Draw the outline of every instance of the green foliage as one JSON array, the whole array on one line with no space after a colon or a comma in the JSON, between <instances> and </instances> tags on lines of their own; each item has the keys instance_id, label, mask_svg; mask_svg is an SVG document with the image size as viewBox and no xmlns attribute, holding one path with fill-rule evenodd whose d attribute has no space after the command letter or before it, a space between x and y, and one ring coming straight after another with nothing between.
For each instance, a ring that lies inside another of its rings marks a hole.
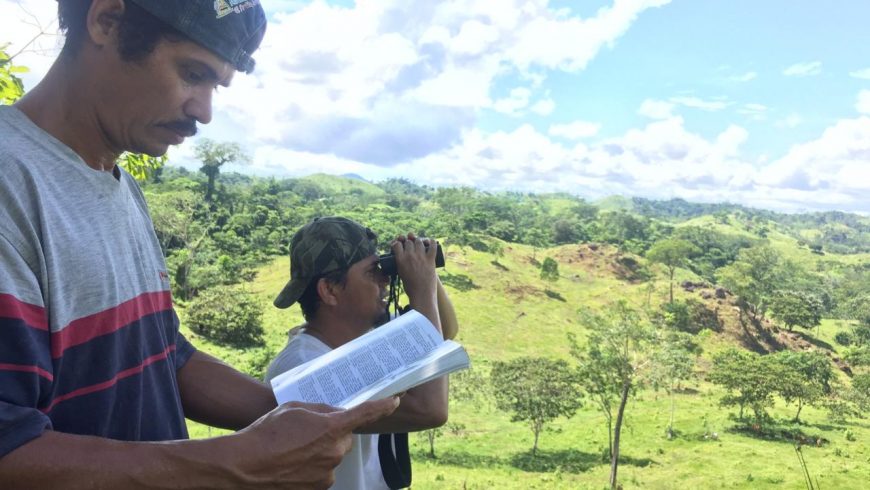
<instances>
[{"instance_id":1,"label":"green foliage","mask_svg":"<svg viewBox=\"0 0 870 490\"><path fill-rule=\"evenodd\" d=\"M792 330L794 326L800 326L809 329L816 327L821 324L821 319L823 306L821 302L815 295L801 291L790 291L780 291L773 297L770 303L770 309L772 314L778 319L787 325L788 330Z\"/></svg>"},{"instance_id":2,"label":"green foliage","mask_svg":"<svg viewBox=\"0 0 870 490\"><path fill-rule=\"evenodd\" d=\"M870 373L863 373L854 376L852 380L851 393L851 399L859 409L862 412L867 413L870 409Z\"/></svg>"},{"instance_id":3,"label":"green foliage","mask_svg":"<svg viewBox=\"0 0 870 490\"><path fill-rule=\"evenodd\" d=\"M726 389L726 395L719 401L722 406L739 406L740 410L739 416L742 420L744 408L748 406L753 412L755 426L760 429L768 418L767 411L774 403L774 396L778 391L782 383L787 383L794 378L794 374L785 370L770 356L761 356L752 352L730 348L714 356L709 377L710 381Z\"/></svg>"},{"instance_id":4,"label":"green foliage","mask_svg":"<svg viewBox=\"0 0 870 490\"><path fill-rule=\"evenodd\" d=\"M559 271L558 264L555 260L550 257L546 257L543 262L541 266L541 270L540 275L541 279L550 282L555 282L559 279L560 275Z\"/></svg>"},{"instance_id":5,"label":"green foliage","mask_svg":"<svg viewBox=\"0 0 870 490\"><path fill-rule=\"evenodd\" d=\"M672 439L675 435L674 423L676 406L675 399L675 392L680 383L692 379L695 360L694 350L695 345L690 335L682 332L665 330L658 332L658 340L652 356L652 363L650 381L655 389L664 389L670 398L671 402L669 422L666 431L668 439Z\"/></svg>"},{"instance_id":6,"label":"green foliage","mask_svg":"<svg viewBox=\"0 0 870 490\"><path fill-rule=\"evenodd\" d=\"M700 253L700 249L688 241L680 239L664 239L654 243L646 253L646 257L653 262L662 264L668 269L669 285L670 286L669 293L670 303L673 303L673 285L674 275L676 268L685 266L691 257Z\"/></svg>"},{"instance_id":7,"label":"green foliage","mask_svg":"<svg viewBox=\"0 0 870 490\"><path fill-rule=\"evenodd\" d=\"M261 344L264 332L262 324L262 311L256 299L239 287L225 286L215 286L204 291L191 302L188 308L187 320L190 328L194 331L215 342L237 346L249 346Z\"/></svg>"},{"instance_id":8,"label":"green foliage","mask_svg":"<svg viewBox=\"0 0 870 490\"><path fill-rule=\"evenodd\" d=\"M9 105L13 103L23 96L24 90L22 81L18 75L29 71L26 67L14 65L12 59L6 50L9 44L0 44L0 105Z\"/></svg>"},{"instance_id":9,"label":"green foliage","mask_svg":"<svg viewBox=\"0 0 870 490\"><path fill-rule=\"evenodd\" d=\"M577 388L575 375L564 360L525 357L506 362L497 361L493 364L491 379L497 407L512 414L511 420L515 422L527 422L534 434L533 455L537 453L539 435L545 424L561 416L571 417L581 405L581 396Z\"/></svg>"},{"instance_id":10,"label":"green foliage","mask_svg":"<svg viewBox=\"0 0 870 490\"><path fill-rule=\"evenodd\" d=\"M843 346L848 346L852 345L854 341L854 337L850 332L846 331L840 331L835 334L834 338L837 343Z\"/></svg>"},{"instance_id":11,"label":"green foliage","mask_svg":"<svg viewBox=\"0 0 870 490\"><path fill-rule=\"evenodd\" d=\"M719 275L722 283L752 307L753 311L764 315L771 299L782 286L788 284L790 279L788 265L778 252L768 245L762 245L740 250L736 261L720 270Z\"/></svg>"},{"instance_id":12,"label":"green foliage","mask_svg":"<svg viewBox=\"0 0 870 490\"><path fill-rule=\"evenodd\" d=\"M169 158L165 155L158 157L153 157L148 155L131 153L125 152L119 157L118 164L128 172L138 181L144 181L158 173L166 163Z\"/></svg>"},{"instance_id":13,"label":"green foliage","mask_svg":"<svg viewBox=\"0 0 870 490\"><path fill-rule=\"evenodd\" d=\"M797 403L798 407L794 420L799 423L800 412L804 405L818 405L832 389L832 384L835 380L835 374L828 357L818 351L802 352L783 351L772 356L776 361L790 375L779 380L778 392L788 403Z\"/></svg>"}]
</instances>

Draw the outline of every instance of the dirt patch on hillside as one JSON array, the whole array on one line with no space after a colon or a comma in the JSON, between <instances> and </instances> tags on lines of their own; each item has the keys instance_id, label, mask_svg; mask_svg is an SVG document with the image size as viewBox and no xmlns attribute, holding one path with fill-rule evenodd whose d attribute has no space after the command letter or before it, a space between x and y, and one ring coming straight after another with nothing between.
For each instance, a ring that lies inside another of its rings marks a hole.
<instances>
[{"instance_id":1,"label":"dirt patch on hillside","mask_svg":"<svg viewBox=\"0 0 870 490\"><path fill-rule=\"evenodd\" d=\"M832 346L803 332L796 331L790 332L766 318L758 318L741 308L739 299L725 289L704 283L694 283L684 282L681 286L698 304L706 310L706 322L711 322L709 328L735 340L745 348L761 354L773 353L784 350L799 351L817 350L824 353L839 369L848 374L852 374L850 366L834 352ZM718 331L713 325L719 326Z\"/></svg>"},{"instance_id":2,"label":"dirt patch on hillside","mask_svg":"<svg viewBox=\"0 0 870 490\"><path fill-rule=\"evenodd\" d=\"M530 285L521 285L511 284L505 287L505 293L509 296L517 300L521 300L528 296L534 297L535 296L540 296L545 294L544 290Z\"/></svg>"},{"instance_id":3,"label":"dirt patch on hillside","mask_svg":"<svg viewBox=\"0 0 870 490\"><path fill-rule=\"evenodd\" d=\"M578 267L588 273L597 277L616 277L621 280L636 283L643 279L641 262L638 257L631 254L623 254L615 247L609 244L586 243L574 245L564 246L555 251L554 259L561 264L570 264L574 267Z\"/></svg>"}]
</instances>

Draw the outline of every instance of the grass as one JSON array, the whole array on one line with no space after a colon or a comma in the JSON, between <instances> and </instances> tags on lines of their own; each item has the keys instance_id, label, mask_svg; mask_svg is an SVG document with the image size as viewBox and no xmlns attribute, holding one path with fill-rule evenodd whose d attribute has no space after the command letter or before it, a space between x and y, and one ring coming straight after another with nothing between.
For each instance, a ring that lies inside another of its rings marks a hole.
<instances>
[{"instance_id":1,"label":"grass","mask_svg":"<svg viewBox=\"0 0 870 490\"><path fill-rule=\"evenodd\" d=\"M699 377L677 396L676 437L669 441L665 435L670 403L664 393L645 389L628 405L621 450L620 482L626 488L805 488L802 472L791 442L780 434L798 432L829 441L821 447L809 446L802 450L810 473L824 489L863 488L870 479L870 423L857 420L845 425L831 424L822 411L808 406L802 412L803 426L788 422L796 409L780 401L771 412L777 423L770 431L780 436L770 440L734 430L733 410L717 406L722 393ZM505 254L494 263L494 256L469 249L448 248L446 269L439 271L458 312L461 328L458 339L470 353L474 369L485 372L489 362L527 355L569 359L566 332L584 333L576 312L583 307L599 307L622 297L640 307L650 297L653 305L667 300L668 282L661 274L649 291L646 284L618 280L617 250L605 245L593 250L582 244L535 251L530 247L505 243ZM447 430L436 440L436 460L428 457L428 442L411 435L415 489L463 488L468 489L569 489L606 487L610 467L601 460L607 441L605 420L589 401L571 420L558 419L541 436L539 457L531 458L532 432L526 425L511 422L509 416L494 409L490 402L452 402L451 421L466 427L456 435ZM289 262L285 256L263 267L249 289L264 306L265 349L275 353L286 343L286 331L303 320L297 307L278 311L270 303L289 277ZM711 354L735 344L727 329L720 333L705 330L696 337L704 350L698 369L703 371ZM241 351L211 343L184 329L197 346L237 365L248 361L257 349ZM554 282L542 281L538 264L548 255L559 262L560 278ZM821 326L819 340L839 349L832 336L846 324L827 319ZM190 422L191 437L206 437L226 433ZM687 271L678 271L676 282L698 279ZM674 290L678 299L689 295L678 286ZM856 439L849 442L843 433L849 428ZM718 441L709 437L715 431ZM556 293L562 300L546 293Z\"/></svg>"}]
</instances>

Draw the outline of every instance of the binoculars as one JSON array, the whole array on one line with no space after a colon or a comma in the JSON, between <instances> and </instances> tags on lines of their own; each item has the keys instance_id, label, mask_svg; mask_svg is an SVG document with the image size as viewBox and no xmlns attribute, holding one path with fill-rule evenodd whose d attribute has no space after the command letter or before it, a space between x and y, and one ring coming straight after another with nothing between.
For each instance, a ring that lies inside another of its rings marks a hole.
<instances>
[{"instance_id":1,"label":"binoculars","mask_svg":"<svg viewBox=\"0 0 870 490\"><path fill-rule=\"evenodd\" d=\"M390 277L398 277L398 271L394 254L390 251L389 253L383 254L379 256L379 265L384 274ZM435 267L444 267L445 261L441 245L440 242L437 246L436 255L436 260ZM430 247L426 244L426 251Z\"/></svg>"}]
</instances>

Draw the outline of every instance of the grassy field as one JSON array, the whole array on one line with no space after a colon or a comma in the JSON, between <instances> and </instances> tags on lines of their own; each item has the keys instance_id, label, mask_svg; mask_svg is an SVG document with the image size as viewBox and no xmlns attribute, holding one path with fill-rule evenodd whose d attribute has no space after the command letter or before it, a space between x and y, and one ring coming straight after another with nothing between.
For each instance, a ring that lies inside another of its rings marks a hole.
<instances>
[{"instance_id":1,"label":"grassy field","mask_svg":"<svg viewBox=\"0 0 870 490\"><path fill-rule=\"evenodd\" d=\"M781 433L800 433L809 441L822 440L802 448L810 475L825 489L866 488L870 477L870 423L861 420L835 425L819 410L809 407L802 412L803 426L788 422L796 409L780 401L771 413L778 424L771 428L771 440L735 430L734 410L719 407L720 390L703 380L703 371L696 380L687 384L677 397L676 438L669 440L665 435L670 403L664 392L642 391L628 406L622 441L622 460L619 479L624 488L807 488L792 441ZM661 278L652 286L621 279L630 276L613 247L577 245L537 251L521 245L506 244L504 256L495 261L492 255L468 249L447 249L447 266L440 274L455 304L461 326L458 339L470 353L475 370L485 374L489 362L527 355L569 359L565 333L572 331L584 336L576 314L580 308L595 308L622 297L636 305L661 303L667 296L667 282ZM451 407L451 422L435 442L436 459L428 457L428 441L411 435L415 489L456 489L605 488L610 468L601 458L608 441L604 418L589 401L572 419L555 421L541 436L538 456L531 458L532 431L524 424L510 422L509 415L496 410L489 400L453 403ZM270 303L289 275L289 260L283 257L262 268L249 289L264 305L265 348L238 350L212 344L186 330L197 346L236 365L252 362L251 356L271 356L284 345L288 329L302 321L298 308L277 311ZM706 357L736 342L727 328L721 332L705 331L697 337ZM540 279L537 263L548 255L559 261L560 279L552 284ZM827 320L820 329L820 340L836 348L833 336L844 325ZM190 423L192 437L205 437L223 432ZM681 270L678 279L695 279L690 273ZM689 294L677 288L679 298Z\"/></svg>"}]
</instances>

